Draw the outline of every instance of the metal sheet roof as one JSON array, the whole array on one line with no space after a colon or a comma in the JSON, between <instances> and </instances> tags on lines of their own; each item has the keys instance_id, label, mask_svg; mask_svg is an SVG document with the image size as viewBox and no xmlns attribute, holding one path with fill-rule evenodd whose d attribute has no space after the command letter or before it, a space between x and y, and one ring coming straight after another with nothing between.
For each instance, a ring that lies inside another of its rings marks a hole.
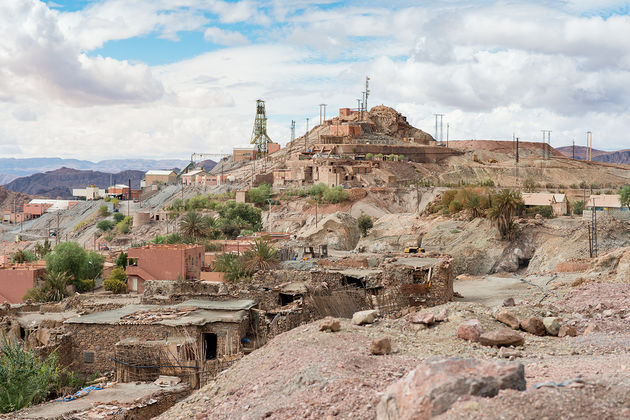
<instances>
[{"instance_id":1,"label":"metal sheet roof","mask_svg":"<svg viewBox=\"0 0 630 420\"><path fill-rule=\"evenodd\" d=\"M201 325L217 322L241 322L247 315L247 311L257 303L252 300L237 300L219 301L190 300L174 305L129 305L113 310L82 315L69 319L64 323L75 324L105 324L109 325L118 324L124 316L139 312L160 309L175 309L194 308L193 310L177 318L157 319L147 325L156 324L172 326ZM125 320L124 324L144 324L140 321Z\"/></svg>"}]
</instances>

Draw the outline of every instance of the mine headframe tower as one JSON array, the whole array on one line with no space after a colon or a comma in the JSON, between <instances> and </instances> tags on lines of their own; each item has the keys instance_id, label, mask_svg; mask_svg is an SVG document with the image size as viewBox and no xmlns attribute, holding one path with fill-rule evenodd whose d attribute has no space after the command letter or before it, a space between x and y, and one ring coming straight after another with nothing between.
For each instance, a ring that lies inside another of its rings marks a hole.
<instances>
[{"instance_id":1,"label":"mine headframe tower","mask_svg":"<svg viewBox=\"0 0 630 420\"><path fill-rule=\"evenodd\" d=\"M257 153L259 157L267 155L268 151L268 143L272 142L270 138L267 134L267 120L264 100L257 100L256 114L250 143L257 145Z\"/></svg>"}]
</instances>

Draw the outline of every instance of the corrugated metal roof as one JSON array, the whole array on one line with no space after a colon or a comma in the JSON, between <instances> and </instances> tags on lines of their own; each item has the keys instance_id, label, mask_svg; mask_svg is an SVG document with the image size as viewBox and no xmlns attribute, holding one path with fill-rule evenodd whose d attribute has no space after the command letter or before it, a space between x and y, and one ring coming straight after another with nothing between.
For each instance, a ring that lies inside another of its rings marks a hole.
<instances>
[{"instance_id":1,"label":"corrugated metal roof","mask_svg":"<svg viewBox=\"0 0 630 420\"><path fill-rule=\"evenodd\" d=\"M595 207L618 208L622 208L619 194L603 194L601 195L591 195L588 200L587 207Z\"/></svg>"},{"instance_id":2,"label":"corrugated metal roof","mask_svg":"<svg viewBox=\"0 0 630 420\"><path fill-rule=\"evenodd\" d=\"M256 302L252 300L235 300L221 301L190 300L174 305L127 305L117 309L84 315L69 319L65 322L71 324L106 324L111 325L118 324L124 316L139 312L160 309L176 309L193 308L193 310L178 318L157 319L149 324L157 324L171 326L198 325L202 325L215 322L241 322L247 315L247 310L255 306ZM144 324L140 321L136 322L125 319L125 324Z\"/></svg>"},{"instance_id":3,"label":"corrugated metal roof","mask_svg":"<svg viewBox=\"0 0 630 420\"><path fill-rule=\"evenodd\" d=\"M173 171L165 170L150 170L146 172L146 175L156 175L167 176L174 173Z\"/></svg>"},{"instance_id":4,"label":"corrugated metal roof","mask_svg":"<svg viewBox=\"0 0 630 420\"><path fill-rule=\"evenodd\" d=\"M554 204L552 203L562 202L566 200L565 194L541 193L522 193L523 202L527 206L544 206Z\"/></svg>"}]
</instances>

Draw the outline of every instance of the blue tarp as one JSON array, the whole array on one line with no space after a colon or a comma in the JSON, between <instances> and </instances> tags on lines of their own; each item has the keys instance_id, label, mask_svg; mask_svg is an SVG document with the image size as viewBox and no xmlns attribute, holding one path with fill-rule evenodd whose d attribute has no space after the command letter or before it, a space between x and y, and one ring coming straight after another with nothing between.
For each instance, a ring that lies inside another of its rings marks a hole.
<instances>
[{"instance_id":1,"label":"blue tarp","mask_svg":"<svg viewBox=\"0 0 630 420\"><path fill-rule=\"evenodd\" d=\"M103 387L93 386L88 386L76 392L75 394L61 398L60 398L55 401L60 401L67 402L83 397L87 395L93 390L101 390L102 388Z\"/></svg>"}]
</instances>

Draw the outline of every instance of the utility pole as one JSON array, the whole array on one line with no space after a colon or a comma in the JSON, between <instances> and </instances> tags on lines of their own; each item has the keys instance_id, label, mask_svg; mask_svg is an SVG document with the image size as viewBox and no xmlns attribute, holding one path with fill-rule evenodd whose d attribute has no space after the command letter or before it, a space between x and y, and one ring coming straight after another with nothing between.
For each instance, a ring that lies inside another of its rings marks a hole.
<instances>
[{"instance_id":1,"label":"utility pole","mask_svg":"<svg viewBox=\"0 0 630 420\"><path fill-rule=\"evenodd\" d=\"M598 257L597 229L597 214L595 202L595 198L593 196L592 201L592 210L591 214L592 218L591 224L592 234L590 235L592 243L591 248L591 257Z\"/></svg>"},{"instance_id":2,"label":"utility pole","mask_svg":"<svg viewBox=\"0 0 630 420\"><path fill-rule=\"evenodd\" d=\"M443 118L444 114L434 114L436 118L435 121L435 139L437 142L439 137L440 144L443 144ZM439 120L439 131L438 128L438 118Z\"/></svg>"},{"instance_id":3,"label":"utility pole","mask_svg":"<svg viewBox=\"0 0 630 420\"><path fill-rule=\"evenodd\" d=\"M542 132L543 137L542 142L542 159L547 161L550 157L550 147L551 130L541 130Z\"/></svg>"},{"instance_id":4,"label":"utility pole","mask_svg":"<svg viewBox=\"0 0 630 420\"><path fill-rule=\"evenodd\" d=\"M57 222L56 229L56 236L55 234L56 245L58 245L59 241L59 224L60 214L60 210L57 210L56 215Z\"/></svg>"},{"instance_id":5,"label":"utility pole","mask_svg":"<svg viewBox=\"0 0 630 420\"><path fill-rule=\"evenodd\" d=\"M362 118L362 99L357 99L357 105L358 119L361 120Z\"/></svg>"},{"instance_id":6,"label":"utility pole","mask_svg":"<svg viewBox=\"0 0 630 420\"><path fill-rule=\"evenodd\" d=\"M447 123L447 132L446 143L446 147L448 147L449 143L449 137L450 123Z\"/></svg>"},{"instance_id":7,"label":"utility pole","mask_svg":"<svg viewBox=\"0 0 630 420\"><path fill-rule=\"evenodd\" d=\"M368 104L368 98L370 93L369 84L370 78L366 76L365 89L365 98L363 103L365 111L367 112Z\"/></svg>"},{"instance_id":8,"label":"utility pole","mask_svg":"<svg viewBox=\"0 0 630 420\"><path fill-rule=\"evenodd\" d=\"M320 125L324 123L326 119L326 108L327 104L320 104L320 121L319 123Z\"/></svg>"},{"instance_id":9,"label":"utility pole","mask_svg":"<svg viewBox=\"0 0 630 420\"><path fill-rule=\"evenodd\" d=\"M519 161L519 137L516 137L516 150L515 155L516 163L520 162Z\"/></svg>"}]
</instances>

